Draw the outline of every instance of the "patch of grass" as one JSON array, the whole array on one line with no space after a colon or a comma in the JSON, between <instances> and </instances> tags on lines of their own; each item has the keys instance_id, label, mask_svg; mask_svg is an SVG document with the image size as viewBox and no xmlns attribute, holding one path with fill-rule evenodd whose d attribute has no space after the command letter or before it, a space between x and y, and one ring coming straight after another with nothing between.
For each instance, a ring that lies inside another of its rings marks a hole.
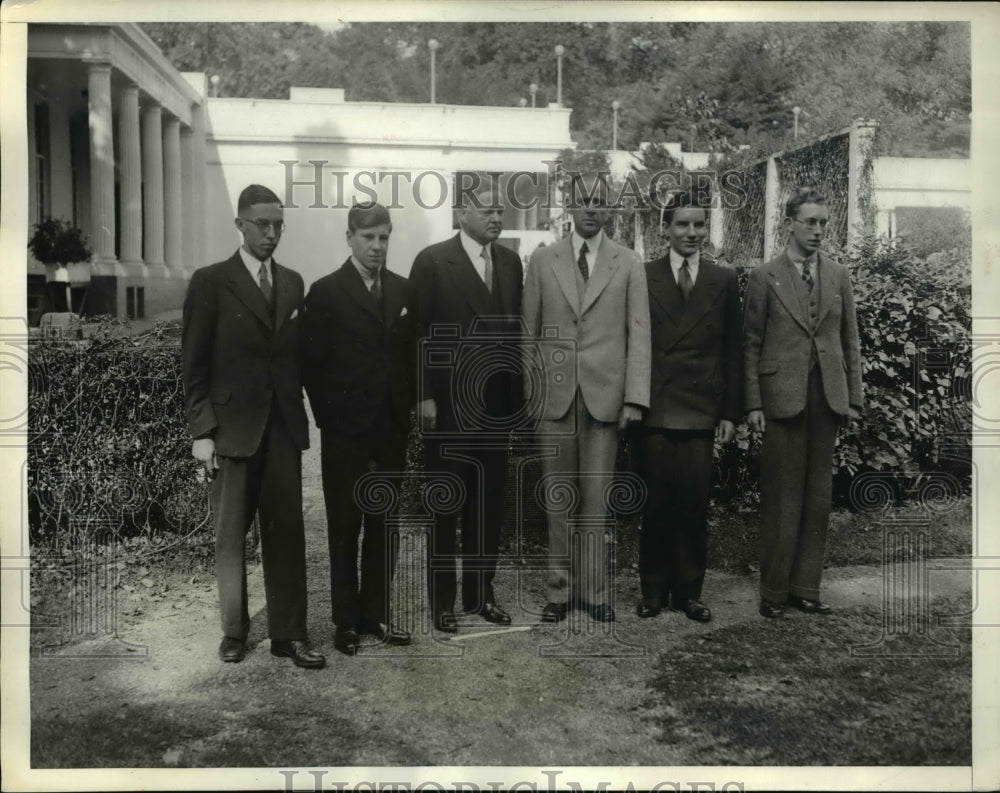
<instances>
[{"instance_id":1,"label":"patch of grass","mask_svg":"<svg viewBox=\"0 0 1000 793\"><path fill-rule=\"evenodd\" d=\"M971 763L971 631L967 628L934 628L930 636L892 639L882 642L882 611L858 606L824 618L792 614L781 620L759 622L720 629L701 637L689 636L675 649L660 658L658 673L651 684L656 704L669 708L670 716L662 720L664 744L699 745L689 762L696 765L967 765ZM962 613L970 607L969 597L934 601L932 612ZM958 657L931 657L942 644L959 648ZM857 655L865 645L877 645L865 655Z\"/></svg>"}]
</instances>

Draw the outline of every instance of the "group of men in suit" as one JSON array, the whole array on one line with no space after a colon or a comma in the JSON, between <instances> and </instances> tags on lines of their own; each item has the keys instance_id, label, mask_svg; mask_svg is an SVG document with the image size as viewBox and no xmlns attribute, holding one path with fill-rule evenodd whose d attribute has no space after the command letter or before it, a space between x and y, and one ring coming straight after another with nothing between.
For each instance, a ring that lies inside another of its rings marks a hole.
<instances>
[{"instance_id":1,"label":"group of men in suit","mask_svg":"<svg viewBox=\"0 0 1000 793\"><path fill-rule=\"evenodd\" d=\"M410 644L410 634L393 625L389 592L397 552L381 506L365 501L365 477L403 475L412 405L426 447L426 478L450 491L452 504L436 513L428 544L427 586L434 629L456 633L459 568L463 612L503 626L513 621L495 594L510 432L534 430L543 462L543 497L548 515L550 570L542 622L559 622L576 606L603 623L615 619L606 561L610 493L621 436L631 438L646 491L640 540L640 618L652 618L669 606L700 622L713 616L701 599L706 567L707 517L715 445L731 441L741 418L764 437L761 465L761 615L780 617L786 603L812 614L831 611L818 597L830 501L832 449L838 426L861 412L860 353L848 271L818 251L829 215L824 198L805 189L787 203L788 250L752 273L743 312L735 272L717 264L703 251L708 212L687 194L674 195L664 212L670 252L644 266L635 253L607 237L607 188L600 178L576 175L569 198L574 228L563 240L535 251L524 274L518 254L497 243L504 210L491 183L461 193L457 236L419 252L407 281L384 267L392 226L388 210L375 202L353 206L348 215L348 261L305 291L301 277L272 259L284 227L281 201L267 188L253 184L239 195L236 224L244 243L230 259L195 272L185 300L181 357L193 455L211 475L224 662L244 659L248 629L244 536L259 512L271 652L311 669L326 663L308 642L300 453L309 446L303 387L321 435L321 467L328 528L335 649L356 654L363 633L393 645Z\"/></svg>"}]
</instances>

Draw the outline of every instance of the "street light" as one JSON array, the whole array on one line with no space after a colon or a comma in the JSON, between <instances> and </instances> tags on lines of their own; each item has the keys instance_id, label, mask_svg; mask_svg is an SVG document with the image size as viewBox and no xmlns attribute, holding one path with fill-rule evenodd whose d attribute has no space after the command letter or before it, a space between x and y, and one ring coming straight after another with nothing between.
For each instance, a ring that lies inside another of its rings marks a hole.
<instances>
[{"instance_id":1,"label":"street light","mask_svg":"<svg viewBox=\"0 0 1000 793\"><path fill-rule=\"evenodd\" d=\"M211 89L211 93L212 97L218 97L219 83L220 85L221 79L218 74L213 74L210 78Z\"/></svg>"},{"instance_id":2,"label":"street light","mask_svg":"<svg viewBox=\"0 0 1000 793\"><path fill-rule=\"evenodd\" d=\"M561 44L555 46L554 51L557 58L557 105L562 106L562 57L566 49Z\"/></svg>"},{"instance_id":3,"label":"street light","mask_svg":"<svg viewBox=\"0 0 1000 793\"><path fill-rule=\"evenodd\" d=\"M439 42L432 37L428 42L428 47L430 51L430 104L436 104L436 52L439 46Z\"/></svg>"},{"instance_id":4,"label":"street light","mask_svg":"<svg viewBox=\"0 0 1000 793\"><path fill-rule=\"evenodd\" d=\"M538 88L537 83L532 82L529 86L529 90L531 97L531 106L533 109L536 105L536 95Z\"/></svg>"},{"instance_id":5,"label":"street light","mask_svg":"<svg viewBox=\"0 0 1000 793\"><path fill-rule=\"evenodd\" d=\"M620 107L620 104L618 100L613 100L611 104L613 112L613 127L612 150L618 150L618 111Z\"/></svg>"}]
</instances>

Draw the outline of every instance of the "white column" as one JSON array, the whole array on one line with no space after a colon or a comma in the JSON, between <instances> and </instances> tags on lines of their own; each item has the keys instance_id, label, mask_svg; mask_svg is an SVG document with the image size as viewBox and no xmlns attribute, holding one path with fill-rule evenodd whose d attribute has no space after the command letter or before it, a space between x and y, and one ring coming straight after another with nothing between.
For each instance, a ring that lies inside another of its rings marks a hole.
<instances>
[{"instance_id":1,"label":"white column","mask_svg":"<svg viewBox=\"0 0 1000 793\"><path fill-rule=\"evenodd\" d=\"M187 276L192 269L195 261L194 256L194 247L195 241L193 232L194 224L194 172L195 168L194 155L194 133L190 127L183 127L180 132L182 211L182 218L181 223L183 231L182 237L181 268Z\"/></svg>"},{"instance_id":2,"label":"white column","mask_svg":"<svg viewBox=\"0 0 1000 793\"><path fill-rule=\"evenodd\" d=\"M88 114L90 137L90 171L93 260L95 268L116 263L115 241L114 184L114 160L112 120L111 65L104 63L95 63L88 66Z\"/></svg>"},{"instance_id":3,"label":"white column","mask_svg":"<svg viewBox=\"0 0 1000 793\"><path fill-rule=\"evenodd\" d=\"M191 259L184 264L186 268L195 269L204 265L208 260L206 245L206 219L205 171L207 167L205 135L205 107L203 103L191 107L193 175L191 191L193 196L192 207L193 222L189 232L192 239L193 254Z\"/></svg>"},{"instance_id":4,"label":"white column","mask_svg":"<svg viewBox=\"0 0 1000 793\"><path fill-rule=\"evenodd\" d=\"M847 242L852 243L858 236L871 233L874 229L874 215L875 211L873 169L873 160L874 138L877 126L876 121L856 120L851 125L849 136L849 177L847 231Z\"/></svg>"},{"instance_id":5,"label":"white column","mask_svg":"<svg viewBox=\"0 0 1000 793\"><path fill-rule=\"evenodd\" d=\"M165 262L169 271L173 272L179 269L182 263L182 212L181 179L180 128L179 119L171 117L166 120L163 131L164 245Z\"/></svg>"},{"instance_id":6,"label":"white column","mask_svg":"<svg viewBox=\"0 0 1000 793\"><path fill-rule=\"evenodd\" d=\"M143 239L144 243L144 260L148 267L155 268L161 276L164 271L163 163L161 109L160 105L153 103L145 108L142 115L143 195L144 219Z\"/></svg>"},{"instance_id":7,"label":"white column","mask_svg":"<svg viewBox=\"0 0 1000 793\"><path fill-rule=\"evenodd\" d=\"M779 209L777 205L779 192L777 164L775 158L771 157L767 161L765 187L765 198L763 211L764 235L764 262L769 261L773 256L776 243L775 232Z\"/></svg>"},{"instance_id":8,"label":"white column","mask_svg":"<svg viewBox=\"0 0 1000 793\"><path fill-rule=\"evenodd\" d=\"M119 118L119 143L121 163L120 182L121 261L128 266L129 271L135 274L142 274L142 174L138 88L134 83L124 89L120 99Z\"/></svg>"}]
</instances>

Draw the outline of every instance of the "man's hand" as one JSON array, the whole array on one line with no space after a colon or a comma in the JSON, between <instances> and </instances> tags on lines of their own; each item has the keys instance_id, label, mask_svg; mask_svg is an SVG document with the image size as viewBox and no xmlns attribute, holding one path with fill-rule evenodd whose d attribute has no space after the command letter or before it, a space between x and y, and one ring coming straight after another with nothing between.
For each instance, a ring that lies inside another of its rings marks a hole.
<instances>
[{"instance_id":1,"label":"man's hand","mask_svg":"<svg viewBox=\"0 0 1000 793\"><path fill-rule=\"evenodd\" d=\"M619 430L624 430L630 425L642 420L642 409L634 405L624 404L621 409L618 425Z\"/></svg>"},{"instance_id":2,"label":"man's hand","mask_svg":"<svg viewBox=\"0 0 1000 793\"><path fill-rule=\"evenodd\" d=\"M735 435L736 426L733 422L722 418L717 426L715 434L715 441L724 444L732 440Z\"/></svg>"},{"instance_id":3,"label":"man's hand","mask_svg":"<svg viewBox=\"0 0 1000 793\"><path fill-rule=\"evenodd\" d=\"M844 420L845 427L852 427L856 422L860 421L861 417L860 413L855 407L849 407L848 413Z\"/></svg>"},{"instance_id":4,"label":"man's hand","mask_svg":"<svg viewBox=\"0 0 1000 793\"><path fill-rule=\"evenodd\" d=\"M437 416L436 403L434 399L427 399L417 403L417 415L419 425L422 431L432 431L436 429L436 422Z\"/></svg>"},{"instance_id":5,"label":"man's hand","mask_svg":"<svg viewBox=\"0 0 1000 793\"><path fill-rule=\"evenodd\" d=\"M201 438L193 441L192 448L192 454L194 458L204 465L207 475L210 481L214 476L216 471L219 467L215 450L214 438Z\"/></svg>"},{"instance_id":6,"label":"man's hand","mask_svg":"<svg viewBox=\"0 0 1000 793\"><path fill-rule=\"evenodd\" d=\"M759 409L749 411L747 418L747 422L751 430L757 434L761 434L765 432L765 419L763 411Z\"/></svg>"}]
</instances>

